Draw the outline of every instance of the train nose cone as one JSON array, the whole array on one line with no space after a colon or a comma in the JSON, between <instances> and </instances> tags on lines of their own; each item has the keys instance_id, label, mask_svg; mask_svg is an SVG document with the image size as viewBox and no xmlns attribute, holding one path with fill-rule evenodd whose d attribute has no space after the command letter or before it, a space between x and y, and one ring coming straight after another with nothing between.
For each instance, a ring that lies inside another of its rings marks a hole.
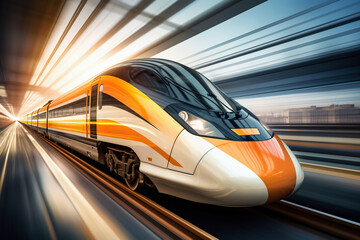
<instances>
[{"instance_id":1,"label":"train nose cone","mask_svg":"<svg viewBox=\"0 0 360 240\"><path fill-rule=\"evenodd\" d=\"M266 141L240 142L231 142L218 146L218 149L222 151L244 165L258 176L262 180L266 187L268 192L268 198L266 203L272 202L289 196L295 189L297 185L297 171L300 172L295 168L300 168L301 174L302 172L301 167L296 165L297 161L290 156L286 147L276 135L271 139Z\"/></svg>"},{"instance_id":2,"label":"train nose cone","mask_svg":"<svg viewBox=\"0 0 360 240\"><path fill-rule=\"evenodd\" d=\"M197 184L197 194L203 197L198 201L212 204L226 206L240 206L244 207L260 205L266 203L268 196L267 188L261 179L256 174L243 164L233 158L218 148L214 148L203 156L195 172L195 178L198 179Z\"/></svg>"}]
</instances>

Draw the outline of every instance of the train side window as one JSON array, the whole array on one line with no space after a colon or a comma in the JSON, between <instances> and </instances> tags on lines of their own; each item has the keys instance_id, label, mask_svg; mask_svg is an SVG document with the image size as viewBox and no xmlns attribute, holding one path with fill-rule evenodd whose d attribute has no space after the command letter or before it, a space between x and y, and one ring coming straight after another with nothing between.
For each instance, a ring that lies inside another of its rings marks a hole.
<instances>
[{"instance_id":1,"label":"train side window","mask_svg":"<svg viewBox=\"0 0 360 240\"><path fill-rule=\"evenodd\" d=\"M72 103L72 106L74 110L73 115L77 115L84 114L85 112L86 103L86 99L85 97L83 98L78 100Z\"/></svg>"},{"instance_id":2,"label":"train side window","mask_svg":"<svg viewBox=\"0 0 360 240\"><path fill-rule=\"evenodd\" d=\"M99 105L99 110L103 109L102 108L103 100L103 84L101 84L99 88L99 98L98 102L99 100L98 107Z\"/></svg>"},{"instance_id":3,"label":"train side window","mask_svg":"<svg viewBox=\"0 0 360 240\"><path fill-rule=\"evenodd\" d=\"M149 89L156 90L166 93L168 93L167 88L165 84L158 76L158 75L153 72L146 69L140 68L132 68L131 72L130 73L132 80L136 83L145 87Z\"/></svg>"}]
</instances>

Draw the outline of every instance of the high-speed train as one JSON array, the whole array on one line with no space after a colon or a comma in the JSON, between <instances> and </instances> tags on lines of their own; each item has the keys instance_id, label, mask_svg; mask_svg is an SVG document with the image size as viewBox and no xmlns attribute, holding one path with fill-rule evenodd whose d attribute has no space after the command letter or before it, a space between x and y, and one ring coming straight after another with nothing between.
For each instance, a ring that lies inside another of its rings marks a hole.
<instances>
[{"instance_id":1,"label":"high-speed train","mask_svg":"<svg viewBox=\"0 0 360 240\"><path fill-rule=\"evenodd\" d=\"M127 185L131 190L136 190L145 185L154 185L159 192L189 200L203 203L226 206L250 206L266 204L287 197L296 191L302 183L304 175L297 159L285 143L246 108L225 94L203 75L188 67L169 60L151 58L127 61L110 68L74 90L46 104L23 117L21 121L36 131L51 139L85 155L107 166L112 171L124 178Z\"/></svg>"}]
</instances>

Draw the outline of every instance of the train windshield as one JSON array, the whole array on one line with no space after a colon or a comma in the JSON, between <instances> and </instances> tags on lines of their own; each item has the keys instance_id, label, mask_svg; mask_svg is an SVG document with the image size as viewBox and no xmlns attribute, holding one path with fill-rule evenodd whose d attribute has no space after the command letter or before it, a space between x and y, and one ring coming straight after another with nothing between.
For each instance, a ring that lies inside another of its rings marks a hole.
<instances>
[{"instance_id":1,"label":"train windshield","mask_svg":"<svg viewBox=\"0 0 360 240\"><path fill-rule=\"evenodd\" d=\"M204 76L198 72L192 69L185 66L178 64L165 64L160 66L160 73L163 79L169 83L170 95L180 100L196 105L202 104L201 105L208 109L224 111L229 112L233 111L237 112L237 108L233 101L230 99L223 93L209 80Z\"/></svg>"},{"instance_id":2,"label":"train windshield","mask_svg":"<svg viewBox=\"0 0 360 240\"><path fill-rule=\"evenodd\" d=\"M142 59L129 61L117 68L115 68L106 73L107 74L117 76L125 80L130 81L141 86L145 89L151 90L160 93L203 109L225 112L239 112L242 108L240 104L236 102L227 96L208 79L200 73L190 68L178 63L168 60L151 58L153 59Z\"/></svg>"},{"instance_id":3,"label":"train windshield","mask_svg":"<svg viewBox=\"0 0 360 240\"><path fill-rule=\"evenodd\" d=\"M228 97L208 79L200 73L190 68L175 62L161 59L151 59L151 61L144 61L143 63L146 68L154 70L154 72L146 71L139 71L133 68L133 70L137 73L135 78L139 80L144 84L148 85L147 87L159 90L171 97L179 100L199 107L216 111L229 112L236 112L240 110L240 105ZM135 74L129 74L133 76Z\"/></svg>"}]
</instances>

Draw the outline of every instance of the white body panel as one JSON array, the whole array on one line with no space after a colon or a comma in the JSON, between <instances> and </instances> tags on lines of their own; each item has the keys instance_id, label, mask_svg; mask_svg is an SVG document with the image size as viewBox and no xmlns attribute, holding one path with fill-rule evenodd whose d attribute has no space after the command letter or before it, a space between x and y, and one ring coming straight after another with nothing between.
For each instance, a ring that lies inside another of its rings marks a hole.
<instances>
[{"instance_id":1,"label":"white body panel","mask_svg":"<svg viewBox=\"0 0 360 240\"><path fill-rule=\"evenodd\" d=\"M147 175L153 182L156 186L159 192L198 202L226 206L252 206L264 204L268 198L267 188L261 179L253 172L248 168L219 149L215 148L208 152L201 160L196 169L193 175L182 173L175 171L163 169L144 163L140 164L140 171Z\"/></svg>"},{"instance_id":2,"label":"white body panel","mask_svg":"<svg viewBox=\"0 0 360 240\"><path fill-rule=\"evenodd\" d=\"M52 130L60 133L54 133L56 132L49 131L48 136L49 134L49 139L60 143L72 149L97 161L98 159L98 151L96 146L88 145L90 144L83 143L74 139L61 135L61 133L72 135L74 136L85 137L86 134L79 133L68 131L56 129L49 128L49 130Z\"/></svg>"},{"instance_id":3,"label":"white body panel","mask_svg":"<svg viewBox=\"0 0 360 240\"><path fill-rule=\"evenodd\" d=\"M195 169L198 163L205 154L214 147L213 145L199 136L194 135L190 133L184 129L179 135L174 144L173 149L171 153L171 157L181 163L183 167L178 167L173 165L169 163L168 168L174 170L191 174L194 174Z\"/></svg>"}]
</instances>

